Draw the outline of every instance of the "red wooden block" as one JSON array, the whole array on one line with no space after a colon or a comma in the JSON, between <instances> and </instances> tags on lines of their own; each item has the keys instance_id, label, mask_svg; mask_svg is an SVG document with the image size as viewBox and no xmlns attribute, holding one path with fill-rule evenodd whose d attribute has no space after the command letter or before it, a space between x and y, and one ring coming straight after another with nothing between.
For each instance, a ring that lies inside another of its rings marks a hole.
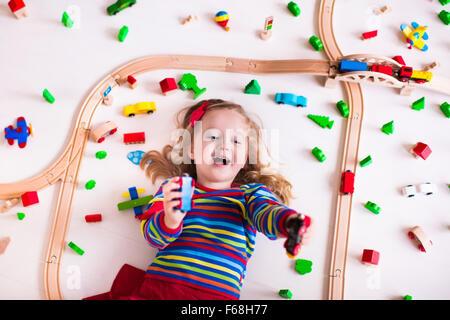
<instances>
[{"instance_id":1,"label":"red wooden block","mask_svg":"<svg viewBox=\"0 0 450 320\"><path fill-rule=\"evenodd\" d=\"M160 81L160 85L162 93L165 95L166 95L170 92L174 92L175 89L177 89L177 85L175 79L176 78L165 78L164 80Z\"/></svg>"},{"instance_id":2,"label":"red wooden block","mask_svg":"<svg viewBox=\"0 0 450 320\"><path fill-rule=\"evenodd\" d=\"M33 191L29 192L23 193L21 197L23 206L26 207L34 204L39 203L39 199L36 191Z\"/></svg>"},{"instance_id":3,"label":"red wooden block","mask_svg":"<svg viewBox=\"0 0 450 320\"><path fill-rule=\"evenodd\" d=\"M364 40L376 37L377 36L378 30L374 30L372 31L366 32L362 34L362 36Z\"/></svg>"},{"instance_id":4,"label":"red wooden block","mask_svg":"<svg viewBox=\"0 0 450 320\"><path fill-rule=\"evenodd\" d=\"M380 253L374 250L364 249L362 257L362 262L365 263L374 265L378 265Z\"/></svg>"},{"instance_id":5,"label":"red wooden block","mask_svg":"<svg viewBox=\"0 0 450 320\"><path fill-rule=\"evenodd\" d=\"M406 64L403 58L401 57L403 56L397 55L399 56L394 56L393 59L394 60L398 62L400 64L405 66Z\"/></svg>"},{"instance_id":6,"label":"red wooden block","mask_svg":"<svg viewBox=\"0 0 450 320\"><path fill-rule=\"evenodd\" d=\"M414 155L415 155L422 158L422 159L426 160L432 152L429 146L426 144L419 142L418 142L414 148L412 150Z\"/></svg>"},{"instance_id":7,"label":"red wooden block","mask_svg":"<svg viewBox=\"0 0 450 320\"><path fill-rule=\"evenodd\" d=\"M21 0L10 0L8 3L9 8L10 8L13 13L25 7L25 3Z\"/></svg>"},{"instance_id":8,"label":"red wooden block","mask_svg":"<svg viewBox=\"0 0 450 320\"><path fill-rule=\"evenodd\" d=\"M100 214L93 214L89 215L86 215L85 218L86 222L98 222L102 221L102 215Z\"/></svg>"},{"instance_id":9,"label":"red wooden block","mask_svg":"<svg viewBox=\"0 0 450 320\"><path fill-rule=\"evenodd\" d=\"M127 81L132 89L136 88L137 84L137 80L132 76L130 74L127 78Z\"/></svg>"},{"instance_id":10,"label":"red wooden block","mask_svg":"<svg viewBox=\"0 0 450 320\"><path fill-rule=\"evenodd\" d=\"M124 143L127 144L145 143L145 132L138 132L136 133L128 133L124 134Z\"/></svg>"}]
</instances>

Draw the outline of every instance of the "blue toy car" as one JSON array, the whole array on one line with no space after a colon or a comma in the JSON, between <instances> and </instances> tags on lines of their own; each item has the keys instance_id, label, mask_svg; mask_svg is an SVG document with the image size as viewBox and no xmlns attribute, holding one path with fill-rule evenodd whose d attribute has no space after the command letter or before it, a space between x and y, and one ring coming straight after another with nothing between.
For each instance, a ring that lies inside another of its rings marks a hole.
<instances>
[{"instance_id":1,"label":"blue toy car","mask_svg":"<svg viewBox=\"0 0 450 320\"><path fill-rule=\"evenodd\" d=\"M279 104L287 104L295 106L306 107L307 107L307 98L303 96L298 96L294 94L288 93L276 93L275 98L275 102Z\"/></svg>"}]
</instances>

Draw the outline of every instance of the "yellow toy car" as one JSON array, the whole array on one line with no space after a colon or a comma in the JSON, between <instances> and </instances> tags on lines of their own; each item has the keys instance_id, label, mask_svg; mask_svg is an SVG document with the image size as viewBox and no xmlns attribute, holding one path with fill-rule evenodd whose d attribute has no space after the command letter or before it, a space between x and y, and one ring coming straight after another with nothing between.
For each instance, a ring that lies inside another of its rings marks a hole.
<instances>
[{"instance_id":1,"label":"yellow toy car","mask_svg":"<svg viewBox=\"0 0 450 320\"><path fill-rule=\"evenodd\" d=\"M128 105L123 108L123 112L124 116L131 117L135 116L137 114L142 114L146 113L150 114L156 111L156 106L155 102L142 102L132 105Z\"/></svg>"}]
</instances>

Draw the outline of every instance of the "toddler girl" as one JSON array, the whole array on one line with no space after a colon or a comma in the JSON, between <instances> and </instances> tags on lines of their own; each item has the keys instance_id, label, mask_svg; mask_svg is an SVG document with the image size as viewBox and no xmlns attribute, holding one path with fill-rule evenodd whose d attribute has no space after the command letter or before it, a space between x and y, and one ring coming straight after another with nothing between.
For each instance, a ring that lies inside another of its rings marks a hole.
<instances>
[{"instance_id":1,"label":"toddler girl","mask_svg":"<svg viewBox=\"0 0 450 320\"><path fill-rule=\"evenodd\" d=\"M259 154L260 128L246 113L240 105L216 99L209 99L181 110L178 116L178 127L183 133L175 146L166 145L161 153L154 150L145 154L140 164L154 184L157 178L165 178L141 219L141 230L148 243L159 250L146 272L125 264L119 272L110 291L87 299L239 299L247 264L254 251L256 231L261 232L270 239L289 236L290 242L296 245L301 239L300 234L305 232L310 223L310 218L300 214L286 206L292 197L291 190L292 186L282 175L268 172L268 165L262 164ZM186 213L176 209L180 202L180 177L185 173L193 178L192 210Z\"/></svg>"}]
</instances>

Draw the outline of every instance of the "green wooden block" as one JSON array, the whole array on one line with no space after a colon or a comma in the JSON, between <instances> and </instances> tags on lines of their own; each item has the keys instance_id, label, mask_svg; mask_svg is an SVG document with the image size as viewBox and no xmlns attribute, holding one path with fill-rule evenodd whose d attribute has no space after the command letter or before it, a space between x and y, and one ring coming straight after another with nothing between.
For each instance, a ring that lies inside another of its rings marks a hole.
<instances>
[{"instance_id":1,"label":"green wooden block","mask_svg":"<svg viewBox=\"0 0 450 320\"><path fill-rule=\"evenodd\" d=\"M319 51L323 50L324 47L322 41L316 36L314 35L309 38L309 42L313 48L317 51Z\"/></svg>"},{"instance_id":2,"label":"green wooden block","mask_svg":"<svg viewBox=\"0 0 450 320\"><path fill-rule=\"evenodd\" d=\"M307 117L323 128L327 128L331 129L333 125L334 121L330 121L329 117L325 116L316 115L308 114Z\"/></svg>"},{"instance_id":3,"label":"green wooden block","mask_svg":"<svg viewBox=\"0 0 450 320\"><path fill-rule=\"evenodd\" d=\"M255 94L259 95L261 93L261 89L259 83L258 84L257 80L252 80L246 85L244 93L245 92L247 94Z\"/></svg>"},{"instance_id":4,"label":"green wooden block","mask_svg":"<svg viewBox=\"0 0 450 320\"><path fill-rule=\"evenodd\" d=\"M141 198L136 199L123 202L120 203L119 202L117 206L119 211L121 211L148 204L153 198L153 195L149 195Z\"/></svg>"},{"instance_id":5,"label":"green wooden block","mask_svg":"<svg viewBox=\"0 0 450 320\"><path fill-rule=\"evenodd\" d=\"M423 97L418 100L414 102L413 101L412 108L413 109L419 111L423 109L424 109L425 103L425 97Z\"/></svg>"},{"instance_id":6,"label":"green wooden block","mask_svg":"<svg viewBox=\"0 0 450 320\"><path fill-rule=\"evenodd\" d=\"M439 0L439 1L443 6L449 4L450 2L450 0Z\"/></svg>"},{"instance_id":7,"label":"green wooden block","mask_svg":"<svg viewBox=\"0 0 450 320\"><path fill-rule=\"evenodd\" d=\"M392 121L383 125L381 130L383 130L381 131L388 135L392 134L394 131L394 121Z\"/></svg>"},{"instance_id":8,"label":"green wooden block","mask_svg":"<svg viewBox=\"0 0 450 320\"><path fill-rule=\"evenodd\" d=\"M74 23L74 22L69 16L67 12L64 12L62 18L61 22L65 25L63 26L69 27L67 28L72 28Z\"/></svg>"},{"instance_id":9,"label":"green wooden block","mask_svg":"<svg viewBox=\"0 0 450 320\"><path fill-rule=\"evenodd\" d=\"M301 11L297 4L294 2L292 1L288 3L287 7L290 12L296 17L300 15Z\"/></svg>"},{"instance_id":10,"label":"green wooden block","mask_svg":"<svg viewBox=\"0 0 450 320\"><path fill-rule=\"evenodd\" d=\"M83 255L84 254L84 250L83 250L77 246L77 245L72 242L70 242L69 241L68 246L72 249L77 253L80 255Z\"/></svg>"},{"instance_id":11,"label":"green wooden block","mask_svg":"<svg viewBox=\"0 0 450 320\"><path fill-rule=\"evenodd\" d=\"M316 147L312 149L312 154L316 157L318 161L323 162L326 160L326 157L322 150Z\"/></svg>"},{"instance_id":12,"label":"green wooden block","mask_svg":"<svg viewBox=\"0 0 450 320\"><path fill-rule=\"evenodd\" d=\"M412 296L410 295L405 295L403 299L406 300L412 300Z\"/></svg>"},{"instance_id":13,"label":"green wooden block","mask_svg":"<svg viewBox=\"0 0 450 320\"><path fill-rule=\"evenodd\" d=\"M365 204L365 208L369 210L370 211L375 214L379 214L381 210L381 208L377 205L374 203L370 201L369 201Z\"/></svg>"},{"instance_id":14,"label":"green wooden block","mask_svg":"<svg viewBox=\"0 0 450 320\"><path fill-rule=\"evenodd\" d=\"M96 184L95 180L90 180L85 184L85 188L88 190L89 190L93 189L96 185Z\"/></svg>"},{"instance_id":15,"label":"green wooden block","mask_svg":"<svg viewBox=\"0 0 450 320\"><path fill-rule=\"evenodd\" d=\"M102 159L106 158L107 154L106 151L98 151L96 154L96 158L98 159Z\"/></svg>"},{"instance_id":16,"label":"green wooden block","mask_svg":"<svg viewBox=\"0 0 450 320\"><path fill-rule=\"evenodd\" d=\"M25 217L25 213L19 212L17 212L17 216L19 220L23 220Z\"/></svg>"},{"instance_id":17,"label":"green wooden block","mask_svg":"<svg viewBox=\"0 0 450 320\"><path fill-rule=\"evenodd\" d=\"M127 36L129 30L127 26L123 26L120 30L118 36L118 40L121 42L123 42Z\"/></svg>"},{"instance_id":18,"label":"green wooden block","mask_svg":"<svg viewBox=\"0 0 450 320\"><path fill-rule=\"evenodd\" d=\"M45 100L52 104L55 102L55 99L50 92L46 89L44 89L43 94L43 98L44 96Z\"/></svg>"},{"instance_id":19,"label":"green wooden block","mask_svg":"<svg viewBox=\"0 0 450 320\"><path fill-rule=\"evenodd\" d=\"M447 118L450 118L450 104L446 102L445 102L439 106L441 110Z\"/></svg>"},{"instance_id":20,"label":"green wooden block","mask_svg":"<svg viewBox=\"0 0 450 320\"><path fill-rule=\"evenodd\" d=\"M312 261L303 259L297 259L296 261L296 265L295 270L301 274L302 275L309 273L312 271Z\"/></svg>"},{"instance_id":21,"label":"green wooden block","mask_svg":"<svg viewBox=\"0 0 450 320\"><path fill-rule=\"evenodd\" d=\"M348 117L349 113L349 109L347 104L342 100L339 100L336 105L340 113L343 117Z\"/></svg>"},{"instance_id":22,"label":"green wooden block","mask_svg":"<svg viewBox=\"0 0 450 320\"><path fill-rule=\"evenodd\" d=\"M283 289L279 291L280 298L281 297L282 297L286 299L290 299L292 298L292 294L289 289Z\"/></svg>"},{"instance_id":23,"label":"green wooden block","mask_svg":"<svg viewBox=\"0 0 450 320\"><path fill-rule=\"evenodd\" d=\"M443 23L447 25L449 25L450 23L450 12L445 11L447 10L442 10L438 15L438 16Z\"/></svg>"},{"instance_id":24,"label":"green wooden block","mask_svg":"<svg viewBox=\"0 0 450 320\"><path fill-rule=\"evenodd\" d=\"M368 156L362 160L360 162L360 166L363 167L364 167L372 163L372 159L370 155Z\"/></svg>"}]
</instances>

